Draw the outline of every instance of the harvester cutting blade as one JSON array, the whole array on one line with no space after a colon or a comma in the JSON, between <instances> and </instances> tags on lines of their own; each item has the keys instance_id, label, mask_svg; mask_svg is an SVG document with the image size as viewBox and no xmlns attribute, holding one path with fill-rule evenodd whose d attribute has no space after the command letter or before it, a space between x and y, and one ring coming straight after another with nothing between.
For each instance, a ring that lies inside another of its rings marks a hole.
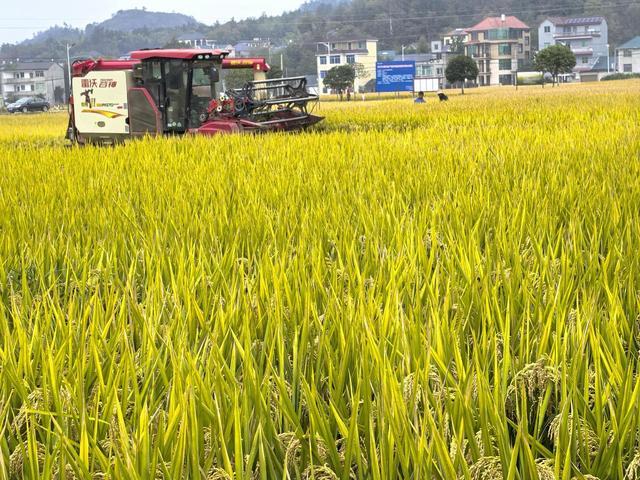
<instances>
[{"instance_id":1,"label":"harvester cutting blade","mask_svg":"<svg viewBox=\"0 0 640 480\"><path fill-rule=\"evenodd\" d=\"M261 130L281 130L290 131L304 129L321 121L324 118L310 113L309 104L315 105L319 99L318 95L308 92L306 85L307 81L305 77L291 77L249 82L243 88L229 91L226 94L234 100L235 115L248 128L253 128Z\"/></svg>"}]
</instances>

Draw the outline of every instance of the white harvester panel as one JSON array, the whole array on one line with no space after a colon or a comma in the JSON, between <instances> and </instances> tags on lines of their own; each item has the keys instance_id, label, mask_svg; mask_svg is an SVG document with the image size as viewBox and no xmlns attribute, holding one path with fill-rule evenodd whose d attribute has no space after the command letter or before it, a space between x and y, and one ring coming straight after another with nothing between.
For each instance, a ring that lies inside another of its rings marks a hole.
<instances>
[{"instance_id":1,"label":"white harvester panel","mask_svg":"<svg viewBox=\"0 0 640 480\"><path fill-rule=\"evenodd\" d=\"M73 103L77 130L82 134L129 134L129 126L126 121L128 116L127 94L131 77L131 71L99 71L89 72L86 76L73 78Z\"/></svg>"}]
</instances>

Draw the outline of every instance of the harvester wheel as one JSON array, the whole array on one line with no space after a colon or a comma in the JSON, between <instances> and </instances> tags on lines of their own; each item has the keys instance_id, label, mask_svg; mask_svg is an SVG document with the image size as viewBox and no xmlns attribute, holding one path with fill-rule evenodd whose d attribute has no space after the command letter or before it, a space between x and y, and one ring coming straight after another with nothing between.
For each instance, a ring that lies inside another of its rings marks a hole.
<instances>
[{"instance_id":1,"label":"harvester wheel","mask_svg":"<svg viewBox=\"0 0 640 480\"><path fill-rule=\"evenodd\" d=\"M49 109L46 105L42 107L42 112L47 112Z\"/></svg>"},{"instance_id":2,"label":"harvester wheel","mask_svg":"<svg viewBox=\"0 0 640 480\"><path fill-rule=\"evenodd\" d=\"M28 109L27 107L23 107L22 110L22 112L26 114L27 112L28 114Z\"/></svg>"}]
</instances>

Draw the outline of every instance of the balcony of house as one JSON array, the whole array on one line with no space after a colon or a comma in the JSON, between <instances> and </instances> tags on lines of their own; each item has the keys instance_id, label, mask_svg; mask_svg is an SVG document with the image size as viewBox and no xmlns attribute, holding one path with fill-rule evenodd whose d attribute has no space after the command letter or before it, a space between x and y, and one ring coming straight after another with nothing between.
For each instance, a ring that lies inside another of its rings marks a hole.
<instances>
[{"instance_id":1,"label":"balcony of house","mask_svg":"<svg viewBox=\"0 0 640 480\"><path fill-rule=\"evenodd\" d=\"M467 55L476 60L487 59L491 57L490 48L486 48L481 45L477 44L472 44L467 47Z\"/></svg>"},{"instance_id":2,"label":"balcony of house","mask_svg":"<svg viewBox=\"0 0 640 480\"><path fill-rule=\"evenodd\" d=\"M352 42L341 42L321 43L317 44L317 50L316 55L341 54L352 54L369 55L369 50L366 41L354 41Z\"/></svg>"},{"instance_id":3,"label":"balcony of house","mask_svg":"<svg viewBox=\"0 0 640 480\"><path fill-rule=\"evenodd\" d=\"M594 52L593 48L589 47L571 47L571 51L577 56L592 56Z\"/></svg>"},{"instance_id":4,"label":"balcony of house","mask_svg":"<svg viewBox=\"0 0 640 480\"><path fill-rule=\"evenodd\" d=\"M473 52L475 53L470 53L469 56L476 60L482 60L491 58L491 55L487 52Z\"/></svg>"},{"instance_id":5,"label":"balcony of house","mask_svg":"<svg viewBox=\"0 0 640 480\"><path fill-rule=\"evenodd\" d=\"M590 31L586 32L565 32L557 33L553 35L554 39L559 40L580 40L582 39L587 40L600 37L601 35L599 31Z\"/></svg>"},{"instance_id":6,"label":"balcony of house","mask_svg":"<svg viewBox=\"0 0 640 480\"><path fill-rule=\"evenodd\" d=\"M5 85L24 84L29 83L33 83L35 82L37 78L44 79L44 77L32 77L27 76L23 77L5 77L1 80Z\"/></svg>"}]
</instances>

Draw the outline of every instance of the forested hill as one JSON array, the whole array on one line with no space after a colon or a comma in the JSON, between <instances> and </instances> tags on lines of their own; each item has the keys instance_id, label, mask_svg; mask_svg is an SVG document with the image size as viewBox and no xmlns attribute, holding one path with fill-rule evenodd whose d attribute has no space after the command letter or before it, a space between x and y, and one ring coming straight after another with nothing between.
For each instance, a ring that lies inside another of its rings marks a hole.
<instances>
[{"instance_id":1,"label":"forested hill","mask_svg":"<svg viewBox=\"0 0 640 480\"><path fill-rule=\"evenodd\" d=\"M416 41L421 37L431 40L437 39L445 32L453 28L471 26L486 16L504 13L517 16L534 28L546 17L569 15L583 16L600 15L605 16L609 22L611 44L621 43L640 33L640 0L431 0L370 0L330 1L314 2L315 8L303 7L296 11L276 17L264 17L212 26L210 33L215 38L230 40L259 36L283 39L287 38L311 42L331 38L367 36L380 39L382 48L394 48Z\"/></svg>"},{"instance_id":2,"label":"forested hill","mask_svg":"<svg viewBox=\"0 0 640 480\"><path fill-rule=\"evenodd\" d=\"M268 37L277 45L286 45L284 52L288 73L308 73L314 70L315 42L329 39L371 37L380 39L380 49L398 49L403 45L423 51L431 40L438 39L445 32L453 28L470 26L486 16L504 13L517 16L534 28L547 16L581 15L602 15L608 19L611 46L615 46L640 33L640 0L420 0L316 0L306 3L296 10L277 16L266 16L205 26L190 17L175 15L170 20L157 17L151 24L137 23L141 17L149 18L150 11L134 10L120 12L106 22L90 25L84 30L57 27L54 38L48 37L46 32L31 40L18 45L2 45L0 57L11 58L63 58L65 41L76 42L75 53L116 56L133 49L166 45L186 31L197 31L221 43L231 43L256 37ZM129 23L120 29L118 18Z\"/></svg>"}]
</instances>

